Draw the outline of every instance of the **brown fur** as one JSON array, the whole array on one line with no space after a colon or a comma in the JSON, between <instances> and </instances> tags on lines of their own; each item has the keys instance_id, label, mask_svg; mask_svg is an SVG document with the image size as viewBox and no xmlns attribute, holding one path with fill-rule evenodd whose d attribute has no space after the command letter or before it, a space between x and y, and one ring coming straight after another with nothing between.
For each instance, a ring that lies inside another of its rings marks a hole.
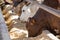
<instances>
[{"instance_id":1,"label":"brown fur","mask_svg":"<svg viewBox=\"0 0 60 40\"><path fill-rule=\"evenodd\" d=\"M43 10L41 9L39 9L34 17L28 22L26 27L29 32L29 36L31 37L32 35L33 37L38 35L42 33L42 30L47 29L52 32L54 32L55 29L59 30L58 31L57 35L58 34L60 34L60 18L59 18L56 16ZM32 20L33 18L35 20L35 24L33 25L30 24Z\"/></svg>"}]
</instances>

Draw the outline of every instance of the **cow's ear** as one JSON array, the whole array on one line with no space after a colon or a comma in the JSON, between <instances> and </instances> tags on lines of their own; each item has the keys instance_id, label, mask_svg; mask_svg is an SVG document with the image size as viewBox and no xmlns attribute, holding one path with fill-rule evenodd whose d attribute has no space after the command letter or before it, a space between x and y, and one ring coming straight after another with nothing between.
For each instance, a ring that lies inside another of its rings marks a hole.
<instances>
[{"instance_id":1,"label":"cow's ear","mask_svg":"<svg viewBox=\"0 0 60 40\"><path fill-rule=\"evenodd\" d=\"M33 18L29 18L29 21L33 22L31 23L36 23L36 20Z\"/></svg>"},{"instance_id":2,"label":"cow's ear","mask_svg":"<svg viewBox=\"0 0 60 40\"><path fill-rule=\"evenodd\" d=\"M30 23L31 25L35 25L36 24L36 20L32 18Z\"/></svg>"},{"instance_id":3,"label":"cow's ear","mask_svg":"<svg viewBox=\"0 0 60 40\"><path fill-rule=\"evenodd\" d=\"M30 25L34 25L35 24L35 20L33 18L29 18L29 21Z\"/></svg>"},{"instance_id":4,"label":"cow's ear","mask_svg":"<svg viewBox=\"0 0 60 40\"><path fill-rule=\"evenodd\" d=\"M35 18L34 20L33 18L32 21L35 25L36 21Z\"/></svg>"}]
</instances>

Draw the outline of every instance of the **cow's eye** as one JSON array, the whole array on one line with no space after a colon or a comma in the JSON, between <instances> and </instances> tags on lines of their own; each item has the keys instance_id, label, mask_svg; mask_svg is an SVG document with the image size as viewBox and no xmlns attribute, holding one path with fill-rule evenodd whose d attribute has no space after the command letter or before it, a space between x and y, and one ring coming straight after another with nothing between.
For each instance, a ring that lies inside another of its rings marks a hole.
<instances>
[{"instance_id":1,"label":"cow's eye","mask_svg":"<svg viewBox=\"0 0 60 40\"><path fill-rule=\"evenodd\" d=\"M22 11L25 12L25 10Z\"/></svg>"}]
</instances>

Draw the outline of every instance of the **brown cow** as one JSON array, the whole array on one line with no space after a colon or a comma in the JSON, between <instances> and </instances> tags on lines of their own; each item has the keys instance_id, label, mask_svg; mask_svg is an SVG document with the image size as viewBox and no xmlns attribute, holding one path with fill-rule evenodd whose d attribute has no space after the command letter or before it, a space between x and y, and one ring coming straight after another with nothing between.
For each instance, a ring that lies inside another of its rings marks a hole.
<instances>
[{"instance_id":1,"label":"brown cow","mask_svg":"<svg viewBox=\"0 0 60 40\"><path fill-rule=\"evenodd\" d=\"M60 18L59 18L54 15L52 15L52 14L45 11L41 9L40 8L32 19L31 17L28 23L27 21L27 26L26 27L29 32L29 37L32 37L33 35L33 37L38 35L41 34L43 29L47 29L52 32L55 33L55 30L57 34L60 34L60 26L59 28L60 24L59 21L60 23ZM53 8L57 9L59 5L59 4L58 0L46 0L42 3Z\"/></svg>"},{"instance_id":2,"label":"brown cow","mask_svg":"<svg viewBox=\"0 0 60 40\"><path fill-rule=\"evenodd\" d=\"M27 21L27 26L26 27L29 33L29 37L32 37L33 35L33 37L38 35L42 33L43 32L41 31L46 29L50 31L55 34L55 30L56 32L56 34L60 34L60 18L59 18L54 15L52 15L52 14L45 11L41 9L39 9L36 14L32 19L31 17L28 23Z\"/></svg>"}]
</instances>

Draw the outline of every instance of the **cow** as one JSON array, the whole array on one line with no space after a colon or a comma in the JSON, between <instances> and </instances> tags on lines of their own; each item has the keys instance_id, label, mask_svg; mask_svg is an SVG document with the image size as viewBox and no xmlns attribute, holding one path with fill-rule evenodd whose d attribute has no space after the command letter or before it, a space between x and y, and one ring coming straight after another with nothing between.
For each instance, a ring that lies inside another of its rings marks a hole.
<instances>
[{"instance_id":1,"label":"cow","mask_svg":"<svg viewBox=\"0 0 60 40\"><path fill-rule=\"evenodd\" d=\"M45 29L50 31L51 32L55 35L59 34L60 36L60 18L59 18L56 16L52 14L47 12L44 10L40 8L39 9L36 13L32 18L29 18L29 22L26 23L26 27L28 31L29 35L29 37L34 37L41 34L44 29L45 31ZM44 0L43 4L44 4L55 9L57 9L59 6L59 1L57 0Z\"/></svg>"},{"instance_id":2,"label":"cow","mask_svg":"<svg viewBox=\"0 0 60 40\"><path fill-rule=\"evenodd\" d=\"M36 16L34 16L31 18L29 18L29 22L27 22L26 27L28 31L29 35L29 37L34 37L41 34L43 30L48 30L54 34L54 35L59 34L60 34L60 18L59 18L56 16L52 14L45 11L46 10L39 9L35 15Z\"/></svg>"}]
</instances>

